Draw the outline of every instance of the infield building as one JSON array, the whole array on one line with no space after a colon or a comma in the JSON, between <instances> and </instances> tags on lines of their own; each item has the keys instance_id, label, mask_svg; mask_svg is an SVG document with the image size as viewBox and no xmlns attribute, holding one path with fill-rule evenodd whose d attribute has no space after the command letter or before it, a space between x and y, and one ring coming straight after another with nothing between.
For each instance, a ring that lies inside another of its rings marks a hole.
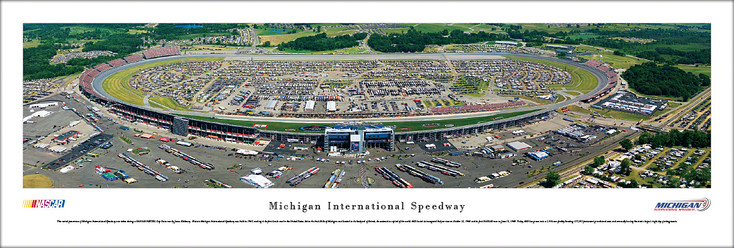
<instances>
[{"instance_id":1,"label":"infield building","mask_svg":"<svg viewBox=\"0 0 734 248\"><path fill-rule=\"evenodd\" d=\"M348 125L340 125L325 129L324 142L324 149L335 150L340 149L345 150L349 153L361 153L366 151L366 148L383 148L390 151L394 150L395 136L392 128L381 125L346 124Z\"/></svg>"}]
</instances>

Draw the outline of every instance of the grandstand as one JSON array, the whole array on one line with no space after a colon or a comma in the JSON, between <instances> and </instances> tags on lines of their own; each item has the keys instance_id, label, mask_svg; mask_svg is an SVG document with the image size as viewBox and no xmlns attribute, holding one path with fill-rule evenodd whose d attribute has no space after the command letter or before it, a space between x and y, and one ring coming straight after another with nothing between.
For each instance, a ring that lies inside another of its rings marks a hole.
<instances>
[{"instance_id":1,"label":"grandstand","mask_svg":"<svg viewBox=\"0 0 734 248\"><path fill-rule=\"evenodd\" d=\"M95 69L91 68L83 72L93 78L94 77L95 77L101 72Z\"/></svg>"},{"instance_id":2,"label":"grandstand","mask_svg":"<svg viewBox=\"0 0 734 248\"><path fill-rule=\"evenodd\" d=\"M486 111L492 111L496 109L499 109L524 105L526 103L523 101L511 101L513 102L495 103L486 104L466 105L461 106L441 107L437 107L431 108L431 112L435 114L467 113Z\"/></svg>"},{"instance_id":3,"label":"grandstand","mask_svg":"<svg viewBox=\"0 0 734 248\"><path fill-rule=\"evenodd\" d=\"M132 63L140 61L144 60L143 59L140 55L131 55L123 58L125 59L124 60L128 62L126 63Z\"/></svg>"},{"instance_id":4,"label":"grandstand","mask_svg":"<svg viewBox=\"0 0 734 248\"><path fill-rule=\"evenodd\" d=\"M177 47L165 47L153 49L151 49L143 51L143 54L146 59L156 58L161 57L169 56L180 55L180 51L179 47L175 46Z\"/></svg>"},{"instance_id":5,"label":"grandstand","mask_svg":"<svg viewBox=\"0 0 734 248\"><path fill-rule=\"evenodd\" d=\"M144 58L139 55L131 55L121 59L117 59L109 61L106 63L102 63L86 70L79 76L79 86L81 91L87 95L95 97L106 101L110 101L109 99L97 93L92 87L92 83L95 77L102 72L110 69L116 67L131 63L142 61ZM180 51L179 47L165 47L163 48L151 49L143 51L145 58L154 58L167 56L180 55Z\"/></svg>"},{"instance_id":6,"label":"grandstand","mask_svg":"<svg viewBox=\"0 0 734 248\"><path fill-rule=\"evenodd\" d=\"M105 63L100 64L93 67L101 72L109 69L112 68L111 66Z\"/></svg>"},{"instance_id":7,"label":"grandstand","mask_svg":"<svg viewBox=\"0 0 734 248\"><path fill-rule=\"evenodd\" d=\"M599 92L585 99L581 100L581 102L588 103L593 102L610 93L615 86L616 86L617 82L615 79L614 82L610 82L609 85Z\"/></svg>"},{"instance_id":8,"label":"grandstand","mask_svg":"<svg viewBox=\"0 0 734 248\"><path fill-rule=\"evenodd\" d=\"M591 59L584 63L584 64L592 67L596 67L595 68L603 64L601 63L603 62L601 62L597 60Z\"/></svg>"},{"instance_id":9,"label":"grandstand","mask_svg":"<svg viewBox=\"0 0 734 248\"><path fill-rule=\"evenodd\" d=\"M616 76L616 72L613 70L608 71L606 73L607 77L611 79L612 78Z\"/></svg>"},{"instance_id":10,"label":"grandstand","mask_svg":"<svg viewBox=\"0 0 734 248\"><path fill-rule=\"evenodd\" d=\"M600 70L603 72L607 72L611 70L611 68L606 65L603 65L596 68Z\"/></svg>"},{"instance_id":11,"label":"grandstand","mask_svg":"<svg viewBox=\"0 0 734 248\"><path fill-rule=\"evenodd\" d=\"M610 83L616 84L618 80L619 77L615 74L614 76L610 77Z\"/></svg>"},{"instance_id":12,"label":"grandstand","mask_svg":"<svg viewBox=\"0 0 734 248\"><path fill-rule=\"evenodd\" d=\"M113 67L121 66L127 64L123 59L118 58L118 59L113 60L106 62Z\"/></svg>"}]
</instances>

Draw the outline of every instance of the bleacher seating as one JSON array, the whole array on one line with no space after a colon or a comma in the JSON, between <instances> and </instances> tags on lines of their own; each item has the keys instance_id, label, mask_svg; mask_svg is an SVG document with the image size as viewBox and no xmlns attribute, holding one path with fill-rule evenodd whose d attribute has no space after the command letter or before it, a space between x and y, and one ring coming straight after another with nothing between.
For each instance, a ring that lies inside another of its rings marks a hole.
<instances>
[{"instance_id":1,"label":"bleacher seating","mask_svg":"<svg viewBox=\"0 0 734 248\"><path fill-rule=\"evenodd\" d=\"M593 67L597 67L603 64L602 63L602 62L592 59L584 63L586 65Z\"/></svg>"},{"instance_id":2,"label":"bleacher seating","mask_svg":"<svg viewBox=\"0 0 734 248\"><path fill-rule=\"evenodd\" d=\"M180 51L179 47L175 46L173 47L165 47L146 50L143 51L143 54L146 59L150 59L154 58L163 57L167 56L180 55Z\"/></svg>"},{"instance_id":3,"label":"bleacher seating","mask_svg":"<svg viewBox=\"0 0 734 248\"><path fill-rule=\"evenodd\" d=\"M125 59L124 60L128 62L126 63L132 63L137 62L143 60L143 58L139 55L131 55L123 58Z\"/></svg>"},{"instance_id":4,"label":"bleacher seating","mask_svg":"<svg viewBox=\"0 0 734 248\"><path fill-rule=\"evenodd\" d=\"M611 70L611 68L605 65L601 65L603 66L600 66L597 68L603 72L609 72L607 71Z\"/></svg>"},{"instance_id":5,"label":"bleacher seating","mask_svg":"<svg viewBox=\"0 0 734 248\"><path fill-rule=\"evenodd\" d=\"M94 68L100 71L101 72L102 72L111 68L112 68L111 66L106 63L104 63L94 66Z\"/></svg>"},{"instance_id":6,"label":"bleacher seating","mask_svg":"<svg viewBox=\"0 0 734 248\"><path fill-rule=\"evenodd\" d=\"M95 69L91 68L89 69L87 69L84 73L90 76L91 77L95 77L101 72Z\"/></svg>"},{"instance_id":7,"label":"bleacher seating","mask_svg":"<svg viewBox=\"0 0 734 248\"><path fill-rule=\"evenodd\" d=\"M123 59L118 58L118 59L113 60L106 62L113 67L121 66L127 64Z\"/></svg>"},{"instance_id":8,"label":"bleacher seating","mask_svg":"<svg viewBox=\"0 0 734 248\"><path fill-rule=\"evenodd\" d=\"M609 70L611 71L607 71L606 76L607 74L607 77L611 79L612 78L618 74L613 70Z\"/></svg>"},{"instance_id":9,"label":"bleacher seating","mask_svg":"<svg viewBox=\"0 0 734 248\"><path fill-rule=\"evenodd\" d=\"M611 92L612 89L616 86L617 82L615 79L613 82L611 80L610 83L604 89L597 93L587 98L582 100L582 102L587 103L589 103L601 98L602 97L605 95L606 95Z\"/></svg>"}]
</instances>

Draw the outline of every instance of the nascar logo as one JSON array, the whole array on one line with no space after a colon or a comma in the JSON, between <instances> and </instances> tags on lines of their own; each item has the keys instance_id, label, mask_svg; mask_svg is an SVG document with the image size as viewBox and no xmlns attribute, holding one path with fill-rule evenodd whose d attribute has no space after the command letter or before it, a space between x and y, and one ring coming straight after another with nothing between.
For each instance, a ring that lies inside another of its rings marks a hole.
<instances>
[{"instance_id":1,"label":"nascar logo","mask_svg":"<svg viewBox=\"0 0 734 248\"><path fill-rule=\"evenodd\" d=\"M26 208L63 208L65 203L65 200L53 199L44 199L40 200L23 200L23 207Z\"/></svg>"},{"instance_id":2,"label":"nascar logo","mask_svg":"<svg viewBox=\"0 0 734 248\"><path fill-rule=\"evenodd\" d=\"M658 202L655 207L654 211L704 211L708 209L710 205L710 201L707 197L702 199L690 200L682 200L670 201Z\"/></svg>"}]
</instances>

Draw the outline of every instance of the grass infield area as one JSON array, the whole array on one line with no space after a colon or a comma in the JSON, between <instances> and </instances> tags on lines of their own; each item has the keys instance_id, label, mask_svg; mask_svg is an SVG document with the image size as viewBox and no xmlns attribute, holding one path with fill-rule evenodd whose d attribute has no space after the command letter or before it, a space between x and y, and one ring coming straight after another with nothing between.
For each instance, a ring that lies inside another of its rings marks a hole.
<instances>
[{"instance_id":1,"label":"grass infield area","mask_svg":"<svg viewBox=\"0 0 734 248\"><path fill-rule=\"evenodd\" d=\"M164 109L167 107L174 110L178 110L189 111L189 109L181 105L173 99L169 97L165 97L155 96L157 97L152 97L149 99L155 102L152 102L148 101L151 106L160 108ZM165 107L163 107L158 104L161 104ZM153 106L156 105L158 106Z\"/></svg>"},{"instance_id":2,"label":"grass infield area","mask_svg":"<svg viewBox=\"0 0 734 248\"><path fill-rule=\"evenodd\" d=\"M534 110L521 111L509 113L505 113L482 117L478 117L459 119L416 121L382 122L385 126L395 126L395 133L403 132L439 129L447 128L451 125L450 127L456 127L476 124L498 120L517 116L538 111L542 109L536 109ZM263 130L305 133L306 131L301 131L299 127L317 125L330 125L322 123L306 123L308 122L298 123L270 122L264 121L251 121L224 119L215 119L210 117L206 117L190 115L177 114L177 115L193 119L243 126L251 127L255 124L266 124L269 126ZM435 123L440 125L430 125L424 126L424 124L433 124ZM314 133L319 133L324 131L317 131Z\"/></svg>"},{"instance_id":3,"label":"grass infield area","mask_svg":"<svg viewBox=\"0 0 734 248\"><path fill-rule=\"evenodd\" d=\"M597 86L598 82L597 78L589 72L582 69L571 66L557 62L538 59L517 57L509 56L505 56L509 59L532 62L542 64L553 66L563 70L569 71L572 77L572 82L569 84L551 84L547 87L558 89L559 88L564 88L567 90L576 90L585 93L587 93L594 89Z\"/></svg>"},{"instance_id":4,"label":"grass infield area","mask_svg":"<svg viewBox=\"0 0 734 248\"><path fill-rule=\"evenodd\" d=\"M141 106L144 105L143 99L146 93L132 87L129 83L130 78L141 71L150 68L162 65L182 62L213 61L223 60L223 57L208 57L206 58L197 58L179 59L156 62L123 70L112 75L105 79L102 86L105 91L114 97L123 101ZM170 108L177 109L173 107L169 106Z\"/></svg>"},{"instance_id":5,"label":"grass infield area","mask_svg":"<svg viewBox=\"0 0 734 248\"><path fill-rule=\"evenodd\" d=\"M38 174L33 174L35 175L29 175L23 176L23 188L53 188L53 183L51 179L46 176Z\"/></svg>"}]
</instances>

